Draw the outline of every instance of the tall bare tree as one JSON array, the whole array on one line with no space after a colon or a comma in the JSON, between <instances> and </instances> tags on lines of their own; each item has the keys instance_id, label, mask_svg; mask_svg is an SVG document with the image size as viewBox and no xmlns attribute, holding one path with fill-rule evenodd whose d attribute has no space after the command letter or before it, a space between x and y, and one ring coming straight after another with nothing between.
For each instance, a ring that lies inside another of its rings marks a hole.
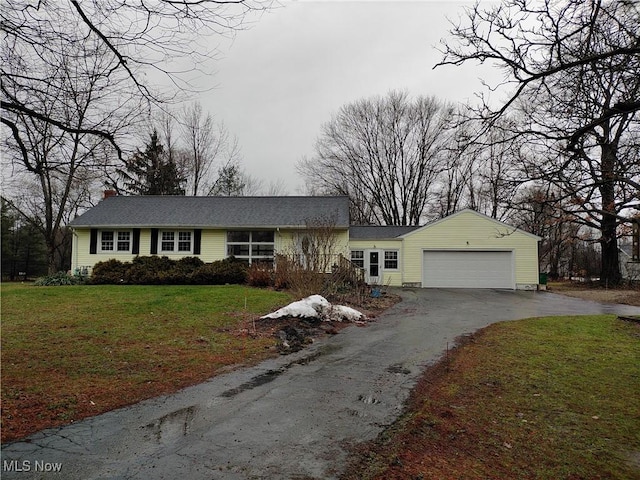
<instances>
[{"instance_id":1,"label":"tall bare tree","mask_svg":"<svg viewBox=\"0 0 640 480\"><path fill-rule=\"evenodd\" d=\"M360 100L342 107L332 119L323 126L322 133L316 144L316 157L298 163L298 171L305 178L325 191L350 196L355 215L361 222L391 225L416 225L420 223L427 204L434 191L433 187L436 179L444 167L444 158L440 151L447 135L446 122L451 109L432 97L418 97L412 100L406 92L391 91L387 96Z\"/></svg>"},{"instance_id":2,"label":"tall bare tree","mask_svg":"<svg viewBox=\"0 0 640 480\"><path fill-rule=\"evenodd\" d=\"M109 141L121 156L121 138L107 125L99 124L78 126L68 121L60 112L48 110L31 101L32 97L56 87L49 77L34 73L34 64L44 55L63 57L74 46L87 42L98 43L97 54L110 56L111 68L103 73L104 77L119 76L127 81L119 87L122 92L134 92L150 104L157 104L172 98L180 91L194 91L185 73L207 70L207 61L215 56L209 38L216 34L229 34L244 27L245 18L250 11L267 9L272 0L161 0L151 3L141 0L71 0L49 1L14 0L5 3L0 11L3 39L2 78L2 122L8 126L18 144L21 138L11 115L19 114L45 122L69 133L94 135ZM159 83L172 85L171 90L162 92ZM4 89L5 84L20 88ZM18 64L27 68L17 69Z\"/></svg>"},{"instance_id":3,"label":"tall bare tree","mask_svg":"<svg viewBox=\"0 0 640 480\"><path fill-rule=\"evenodd\" d=\"M18 55L19 51L3 51L8 62L2 67L11 73L11 77L3 78L2 91L12 98L24 98L32 110L42 112L45 117L54 117L70 128L64 128L43 118L20 111L3 111L3 120L10 128L11 134L5 138L3 166L4 197L25 219L42 233L47 247L49 270L52 274L62 267L59 262L61 248L66 243L64 226L80 208L90 205L90 187L96 183L99 173L107 167L108 160L114 153L107 140L92 133L100 125L117 134L135 120L139 102L118 89L123 79L116 74L106 75L113 67L112 59L106 51L99 55L100 44L94 41L89 40L58 50L45 50L36 58ZM39 88L30 88L35 84L39 84ZM47 84L40 84L44 78Z\"/></svg>"},{"instance_id":4,"label":"tall bare tree","mask_svg":"<svg viewBox=\"0 0 640 480\"><path fill-rule=\"evenodd\" d=\"M496 90L512 88L505 103L495 107L486 101L477 112L493 127L497 118L512 110L517 111L519 122L511 132L512 138L523 137L533 153L522 158L535 158L536 162L522 162L523 180L540 180L555 185L561 194L557 197L558 205L577 222L599 230L602 256L601 281L614 285L621 280L619 265L616 230L620 222L628 221L624 206L638 197L640 189L640 164L638 157L640 74L640 5L626 0L554 1L507 0L496 6L484 8L478 5L468 11L468 18L452 30L454 40L445 44L443 64L460 64L471 61L490 62L502 68L507 79L506 83L491 86Z\"/></svg>"},{"instance_id":5,"label":"tall bare tree","mask_svg":"<svg viewBox=\"0 0 640 480\"><path fill-rule=\"evenodd\" d=\"M176 91L191 89L182 73L205 67L213 52L206 46L207 34L232 32L241 27L248 10L267 8L268 3L257 0L159 0L152 4L142 0L73 0L45 1L15 0L2 5L0 16L3 35L0 51L1 82L0 92L2 132L9 164L3 166L3 176L34 186L35 197L25 198L26 189L7 191L3 192L15 207L43 231L49 252L49 271L57 268L54 257L66 217L86 198L87 188L99 166L108 174L103 163L108 157L123 160L132 129L123 127L131 124L135 115L149 111L150 107L176 97ZM164 82L172 87L164 92L158 85Z\"/></svg>"},{"instance_id":6,"label":"tall bare tree","mask_svg":"<svg viewBox=\"0 0 640 480\"><path fill-rule=\"evenodd\" d=\"M196 196L202 191L203 184L209 177L214 162L228 143L228 133L223 125L219 125L217 136L214 127L214 123L211 114L203 112L201 103L195 102L185 108L181 116L182 138L185 145L184 167L188 174L190 194Z\"/></svg>"}]
</instances>

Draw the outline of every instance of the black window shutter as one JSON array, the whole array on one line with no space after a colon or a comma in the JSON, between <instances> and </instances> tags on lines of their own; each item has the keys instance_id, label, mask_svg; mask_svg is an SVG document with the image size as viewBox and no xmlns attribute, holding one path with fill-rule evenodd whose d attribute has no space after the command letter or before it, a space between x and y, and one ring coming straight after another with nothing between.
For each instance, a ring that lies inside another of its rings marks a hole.
<instances>
[{"instance_id":1,"label":"black window shutter","mask_svg":"<svg viewBox=\"0 0 640 480\"><path fill-rule=\"evenodd\" d=\"M90 234L90 244L89 253L92 254L96 254L97 252L97 246L98 230L96 229L91 229Z\"/></svg>"},{"instance_id":2,"label":"black window shutter","mask_svg":"<svg viewBox=\"0 0 640 480\"><path fill-rule=\"evenodd\" d=\"M202 230L200 229L195 229L194 232L194 238L193 253L198 256L201 252L201 238Z\"/></svg>"},{"instance_id":3,"label":"black window shutter","mask_svg":"<svg viewBox=\"0 0 640 480\"><path fill-rule=\"evenodd\" d=\"M139 254L140 242L140 229L138 228L134 228L133 231L132 250L132 254Z\"/></svg>"},{"instance_id":4,"label":"black window shutter","mask_svg":"<svg viewBox=\"0 0 640 480\"><path fill-rule=\"evenodd\" d=\"M156 228L152 228L151 231L151 239L150 254L157 254L158 244L158 229Z\"/></svg>"}]
</instances>

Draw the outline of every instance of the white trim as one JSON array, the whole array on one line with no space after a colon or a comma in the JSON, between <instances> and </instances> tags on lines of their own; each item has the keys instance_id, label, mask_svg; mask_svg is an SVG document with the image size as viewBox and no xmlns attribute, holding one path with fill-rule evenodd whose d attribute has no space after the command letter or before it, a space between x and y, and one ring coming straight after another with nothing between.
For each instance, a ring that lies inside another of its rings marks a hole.
<instances>
[{"instance_id":1,"label":"white trim","mask_svg":"<svg viewBox=\"0 0 640 480\"><path fill-rule=\"evenodd\" d=\"M256 262L275 262L276 250L276 234L279 231L275 229L256 229L252 230L242 229L225 229L225 258L228 258L232 256L240 260L247 260L249 264ZM228 242L228 234L231 232L245 232L249 233L249 238L248 242ZM273 234L273 242L253 242L253 232L264 232ZM229 255L229 246L233 246L235 245L246 245L248 248L248 255ZM253 255L253 246L271 246L273 251L272 255Z\"/></svg>"},{"instance_id":2,"label":"white trim","mask_svg":"<svg viewBox=\"0 0 640 480\"><path fill-rule=\"evenodd\" d=\"M158 255L167 254L189 255L193 254L194 240L194 230L184 229L175 230L165 229L158 229L158 238L157 249ZM173 233L173 250L165 250L161 247L164 242L168 242L171 240L163 240L163 233ZM189 241L189 250L179 250L179 244L187 241L185 240L180 240L180 233L189 233L190 238Z\"/></svg>"},{"instance_id":3,"label":"white trim","mask_svg":"<svg viewBox=\"0 0 640 480\"><path fill-rule=\"evenodd\" d=\"M472 213L479 217L492 222L502 227L513 231L512 233L518 232L535 239L539 242L543 238L520 229L516 227L500 221L483 214L467 208L443 218L430 223L398 237L403 239L422 231L454 218L465 213Z\"/></svg>"},{"instance_id":4,"label":"white trim","mask_svg":"<svg viewBox=\"0 0 640 480\"><path fill-rule=\"evenodd\" d=\"M105 254L131 254L133 246L133 229L125 229L105 228L98 230L98 235L96 249L96 253ZM119 250L118 247L119 239L118 237L119 233L129 233L129 238L127 241L129 246L127 250ZM105 232L113 233L113 240L112 238L113 248L111 249L103 249L103 242L102 237Z\"/></svg>"},{"instance_id":5,"label":"white trim","mask_svg":"<svg viewBox=\"0 0 640 480\"><path fill-rule=\"evenodd\" d=\"M436 288L425 286L425 253L434 252L444 252L448 253L463 252L479 253L483 252L500 253L510 253L511 277L510 282L511 284L510 289L515 290L517 286L516 279L516 258L515 260L516 252L516 248L487 248L453 248L449 249L443 248L422 248L421 271L421 277L420 281L423 288ZM462 288L473 288L471 287L459 287ZM492 288L499 288L497 287L489 287Z\"/></svg>"}]
</instances>

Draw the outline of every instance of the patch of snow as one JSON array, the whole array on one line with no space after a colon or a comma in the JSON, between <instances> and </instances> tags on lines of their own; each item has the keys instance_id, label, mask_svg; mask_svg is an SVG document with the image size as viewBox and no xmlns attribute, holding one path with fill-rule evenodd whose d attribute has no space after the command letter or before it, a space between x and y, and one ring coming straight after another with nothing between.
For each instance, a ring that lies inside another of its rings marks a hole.
<instances>
[{"instance_id":1,"label":"patch of snow","mask_svg":"<svg viewBox=\"0 0 640 480\"><path fill-rule=\"evenodd\" d=\"M273 319L285 317L316 318L327 321L333 320L334 321L359 321L365 318L364 314L350 307L341 305L331 305L325 298L320 295L312 295L301 300L294 302L271 313L260 317L262 319Z\"/></svg>"},{"instance_id":2,"label":"patch of snow","mask_svg":"<svg viewBox=\"0 0 640 480\"><path fill-rule=\"evenodd\" d=\"M312 295L304 299L292 303L274 312L262 317L264 319L269 318L274 319L276 318L287 317L316 318L320 318L324 311L329 309L331 306L329 302L323 297L319 295Z\"/></svg>"},{"instance_id":3,"label":"patch of snow","mask_svg":"<svg viewBox=\"0 0 640 480\"><path fill-rule=\"evenodd\" d=\"M329 315L329 320L342 321L344 320L349 321L358 321L364 319L364 314L350 307L341 305L334 305L331 309Z\"/></svg>"}]
</instances>

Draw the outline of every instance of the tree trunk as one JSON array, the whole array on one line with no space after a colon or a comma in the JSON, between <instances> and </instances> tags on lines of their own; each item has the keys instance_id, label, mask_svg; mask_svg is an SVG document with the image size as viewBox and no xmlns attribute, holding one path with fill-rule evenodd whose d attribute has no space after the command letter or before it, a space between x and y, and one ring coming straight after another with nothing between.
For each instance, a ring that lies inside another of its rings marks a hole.
<instances>
[{"instance_id":1,"label":"tree trunk","mask_svg":"<svg viewBox=\"0 0 640 480\"><path fill-rule=\"evenodd\" d=\"M616 149L615 145L605 144L602 148L601 170L602 178L602 183L600 190L602 201L601 237L600 241L601 245L601 268L600 281L602 285L609 286L614 286L620 284L622 279L619 262L619 257L617 237L617 223L615 201L615 186L614 181L616 154Z\"/></svg>"}]
</instances>

